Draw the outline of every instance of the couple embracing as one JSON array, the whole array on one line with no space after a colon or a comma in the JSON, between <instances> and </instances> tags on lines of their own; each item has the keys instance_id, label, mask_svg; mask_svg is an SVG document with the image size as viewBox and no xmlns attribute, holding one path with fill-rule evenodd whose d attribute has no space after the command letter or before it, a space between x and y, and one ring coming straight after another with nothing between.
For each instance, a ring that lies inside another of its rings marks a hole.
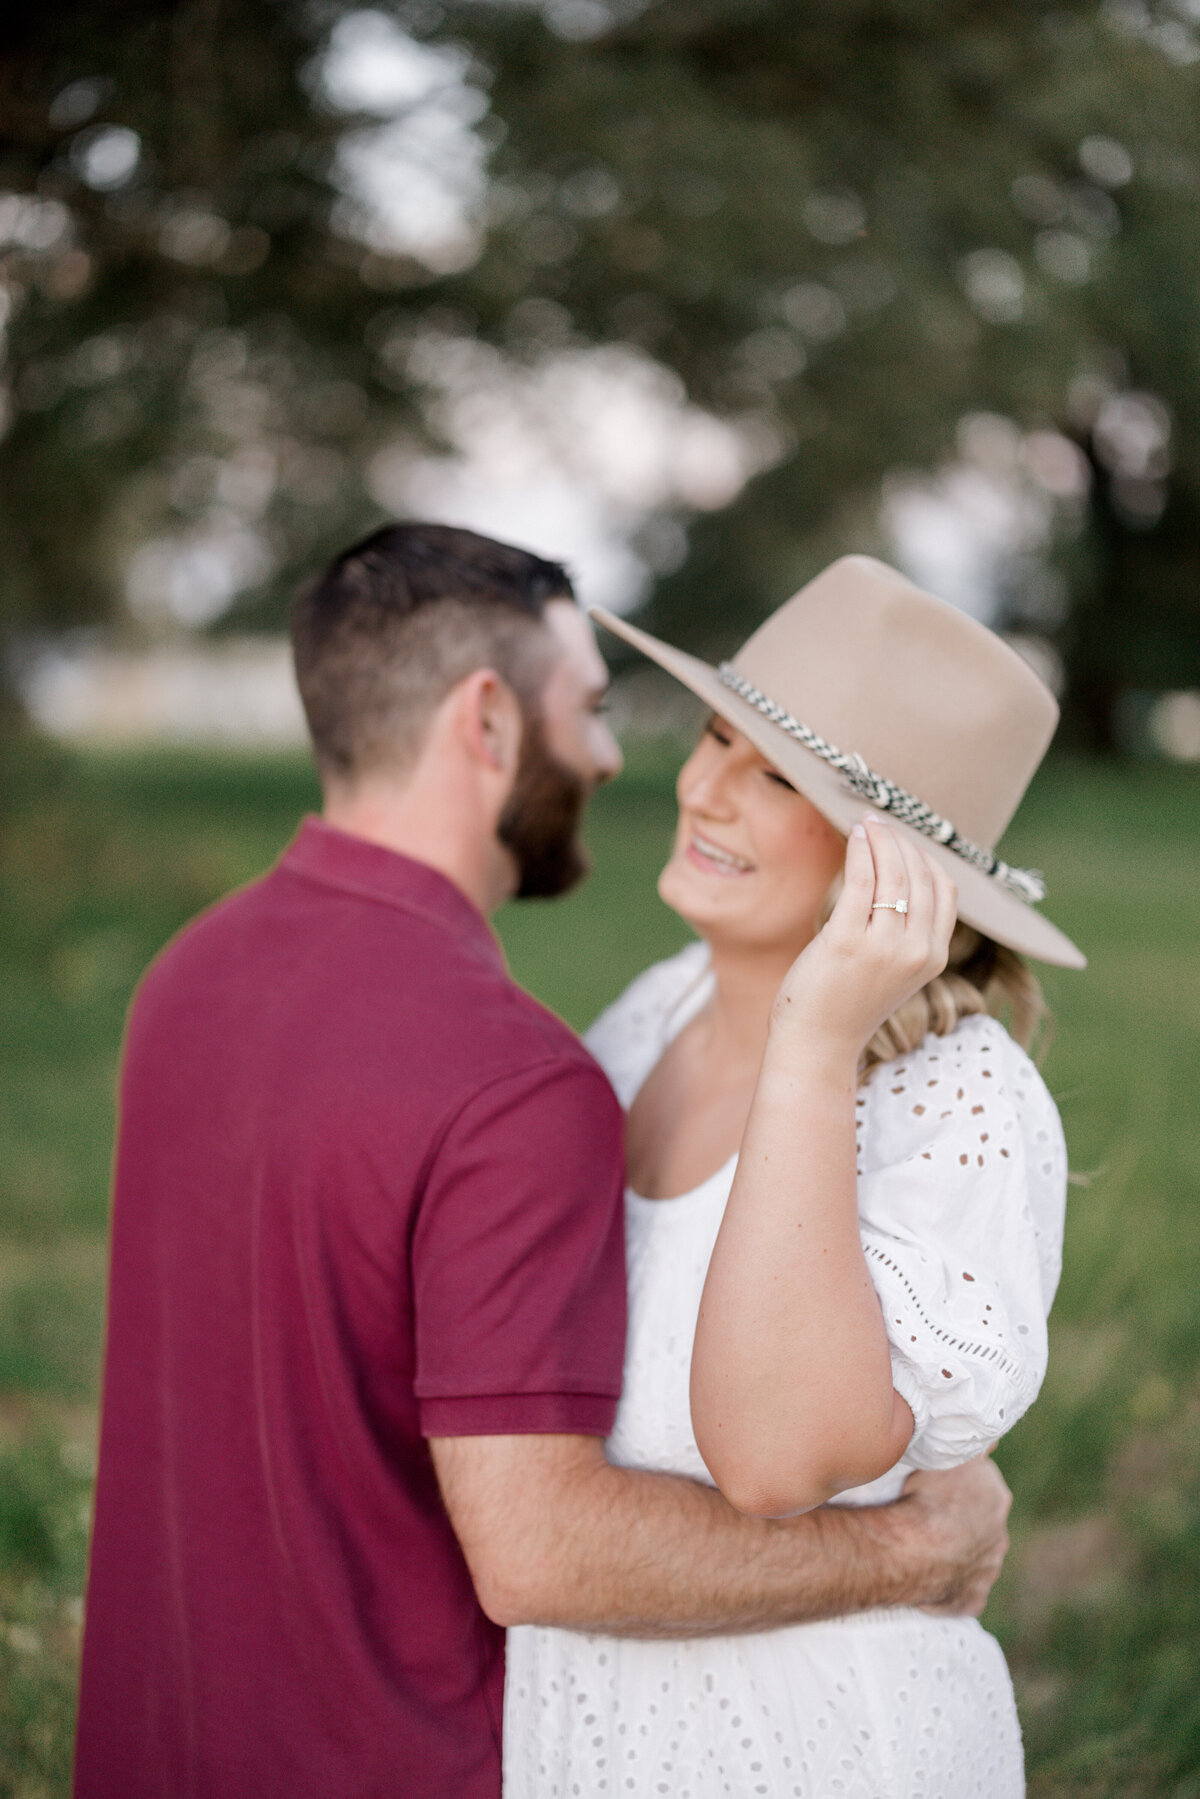
<instances>
[{"instance_id":1,"label":"couple embracing","mask_svg":"<svg viewBox=\"0 0 1200 1799\"><path fill-rule=\"evenodd\" d=\"M606 669L562 567L460 529L399 524L346 551L298 603L293 644L325 800L269 874L191 924L144 978L131 1014L123 1066L102 1425L76 1760L77 1799L498 1799L744 1799L1007 1799L1024 1791L1019 1727L1003 1655L976 1620L1004 1555L1008 1494L986 1453L1037 1396L1061 1248L1066 1156L1055 1108L1024 1050L1040 1001L1024 956L1082 966L1076 948L1032 908L1038 882L992 852L1055 728L1054 700L1000 639L868 558L842 560L785 604L721 670L605 618L707 702L712 716L678 777L679 825L659 889L698 940L637 978L580 1042L510 981L487 917L507 899L564 893L585 871L577 832L589 791L621 766L602 714Z\"/></svg>"}]
</instances>

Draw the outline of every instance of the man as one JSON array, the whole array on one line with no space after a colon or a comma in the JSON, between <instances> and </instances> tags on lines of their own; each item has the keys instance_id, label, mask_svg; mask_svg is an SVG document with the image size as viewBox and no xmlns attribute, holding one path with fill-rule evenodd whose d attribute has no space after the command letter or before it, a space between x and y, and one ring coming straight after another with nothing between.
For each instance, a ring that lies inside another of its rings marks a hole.
<instances>
[{"instance_id":1,"label":"man","mask_svg":"<svg viewBox=\"0 0 1200 1799\"><path fill-rule=\"evenodd\" d=\"M485 917L509 896L563 892L584 870L576 832L587 792L617 771L621 756L599 713L606 671L561 567L461 530L411 524L386 528L340 557L298 606L294 632L297 669L326 799L272 872L189 927L146 976L131 1013L124 1063L102 1432L75 1775L78 1799L497 1799L504 1624L527 1621L655 1635L748 1629L892 1602L979 1609L1003 1553L1007 1493L990 1467L916 1479L897 1507L765 1523L737 1515L708 1487L610 1467L602 1449L619 1394L624 1316L620 1112L599 1070L567 1030L510 982Z\"/></svg>"}]
</instances>

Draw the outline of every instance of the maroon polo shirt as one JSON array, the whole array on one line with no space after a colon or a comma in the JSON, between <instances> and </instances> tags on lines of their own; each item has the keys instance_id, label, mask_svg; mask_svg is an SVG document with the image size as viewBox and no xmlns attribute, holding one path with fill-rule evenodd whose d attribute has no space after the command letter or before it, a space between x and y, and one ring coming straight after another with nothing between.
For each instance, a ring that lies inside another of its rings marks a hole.
<instances>
[{"instance_id":1,"label":"maroon polo shirt","mask_svg":"<svg viewBox=\"0 0 1200 1799\"><path fill-rule=\"evenodd\" d=\"M619 1391L624 1332L621 1113L602 1073L566 1027L510 982L488 925L453 884L428 867L310 819L270 875L194 922L149 971L134 1002L124 1056L100 1457L84 1648L76 1772L79 1799L498 1799L504 1634L483 1615L438 1492L428 1436L609 1431Z\"/></svg>"}]
</instances>

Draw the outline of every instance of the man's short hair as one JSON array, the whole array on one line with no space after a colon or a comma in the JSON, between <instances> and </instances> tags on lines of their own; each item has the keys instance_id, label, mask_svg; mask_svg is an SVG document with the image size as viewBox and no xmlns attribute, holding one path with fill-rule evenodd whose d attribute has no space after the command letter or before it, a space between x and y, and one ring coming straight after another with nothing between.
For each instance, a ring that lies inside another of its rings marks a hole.
<instances>
[{"instance_id":1,"label":"man's short hair","mask_svg":"<svg viewBox=\"0 0 1200 1799\"><path fill-rule=\"evenodd\" d=\"M533 707L553 656L552 640L541 624L549 600L574 598L570 580L562 565L461 528L424 523L386 525L344 552L300 595L293 614L292 639L297 679L319 769L325 778L352 779L374 769L402 770L416 758L435 709L456 684L480 667L492 667L513 688L525 708Z\"/></svg>"}]
</instances>

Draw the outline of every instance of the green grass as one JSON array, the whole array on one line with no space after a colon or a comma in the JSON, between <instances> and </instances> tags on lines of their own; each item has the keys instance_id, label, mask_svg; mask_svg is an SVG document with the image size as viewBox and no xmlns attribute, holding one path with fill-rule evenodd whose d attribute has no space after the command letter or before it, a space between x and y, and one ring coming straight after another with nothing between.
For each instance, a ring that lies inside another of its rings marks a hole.
<instances>
[{"instance_id":1,"label":"green grass","mask_svg":"<svg viewBox=\"0 0 1200 1799\"><path fill-rule=\"evenodd\" d=\"M1086 976L1050 972L1046 982L1059 1023L1044 1069L1063 1109L1074 1168L1088 1179L1072 1191L1064 1283L1053 1321L1050 1377L1041 1402L1003 1444L999 1458L1016 1492L1012 1555L989 1610L1018 1680L1034 1799L1200 1798L1200 1690L1194 1673L1200 1594L1200 1235L1193 1224L1200 1174L1200 779L1183 768L1055 762L1044 771L1007 843L1011 859L1047 870L1052 915L1085 946L1093 961ZM69 756L30 744L4 753L0 858L0 1799L57 1799L67 1788L100 1337L113 1091L122 1018L134 980L153 953L193 912L269 865L316 794L303 761L177 753ZM655 900L653 882L671 830L673 751L639 750L625 779L596 799L590 831L597 869L589 885L564 902L509 908L499 921L514 973L576 1026L585 1023L642 965L685 941L684 927Z\"/></svg>"}]
</instances>

